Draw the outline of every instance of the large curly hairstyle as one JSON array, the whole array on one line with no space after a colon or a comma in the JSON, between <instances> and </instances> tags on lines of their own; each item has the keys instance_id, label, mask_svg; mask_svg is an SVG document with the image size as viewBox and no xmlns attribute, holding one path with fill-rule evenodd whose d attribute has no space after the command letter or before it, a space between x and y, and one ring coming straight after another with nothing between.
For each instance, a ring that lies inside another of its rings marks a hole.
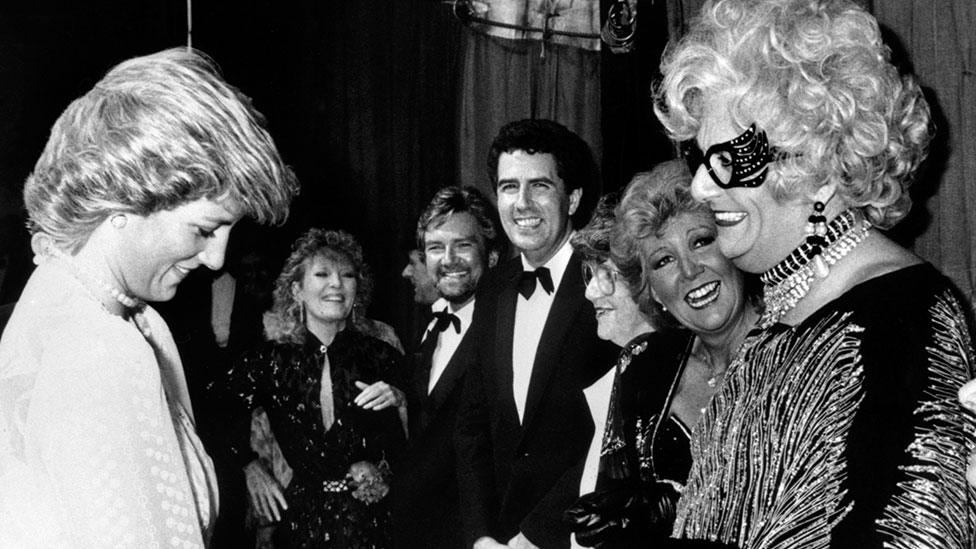
<instances>
[{"instance_id":1,"label":"large curly hairstyle","mask_svg":"<svg viewBox=\"0 0 976 549\"><path fill-rule=\"evenodd\" d=\"M666 129L677 141L693 138L699 130L703 95L729 93L732 120L744 129L753 123L767 132L771 144L788 153L770 167L769 184L776 198L782 200L830 182L837 183L840 195L852 207L859 207L876 227L889 228L903 218L912 206L908 188L920 163L924 160L931 135L929 107L915 79L899 75L882 40L876 19L850 0L709 0L679 43L670 45L661 63L663 79L656 92L655 110Z\"/></svg>"},{"instance_id":2,"label":"large curly hairstyle","mask_svg":"<svg viewBox=\"0 0 976 549\"><path fill-rule=\"evenodd\" d=\"M671 160L657 165L649 171L636 174L630 181L615 211L615 222L610 244L610 255L621 275L631 289L632 294L640 309L657 328L673 328L680 324L654 300L644 274L650 270L644 240L661 232L670 220L684 213L697 213L710 216L710 210L702 203L696 201L690 193L691 175L686 164L679 160Z\"/></svg>"},{"instance_id":3,"label":"large curly hairstyle","mask_svg":"<svg viewBox=\"0 0 976 549\"><path fill-rule=\"evenodd\" d=\"M103 220L116 213L146 215L201 198L231 198L242 214L262 223L282 223L287 218L290 201L299 189L292 171L284 164L265 126L264 118L238 90L225 82L214 62L201 53L182 47L124 61L110 70L88 93L72 102L53 125L48 143L25 184L24 195L32 233L45 232L60 248L76 251Z\"/></svg>"},{"instance_id":4,"label":"large curly hairstyle","mask_svg":"<svg viewBox=\"0 0 976 549\"><path fill-rule=\"evenodd\" d=\"M270 340L281 343L300 343L305 340L307 333L303 317L302 303L295 299L292 288L294 283L301 283L305 273L308 260L318 256L335 257L349 262L356 272L357 290L353 308L363 311L368 307L373 289L373 280L371 272L364 259L361 245L351 234L340 230L326 230L318 228L312 228L296 240L282 270L275 283L272 308L264 314L265 335Z\"/></svg>"}]
</instances>

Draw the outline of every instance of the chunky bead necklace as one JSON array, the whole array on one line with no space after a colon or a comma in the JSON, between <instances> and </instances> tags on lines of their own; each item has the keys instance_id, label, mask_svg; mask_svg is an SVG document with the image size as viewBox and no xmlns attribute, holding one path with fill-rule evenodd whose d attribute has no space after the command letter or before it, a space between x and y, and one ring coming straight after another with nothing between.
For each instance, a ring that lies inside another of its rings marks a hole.
<instances>
[{"instance_id":1,"label":"chunky bead necklace","mask_svg":"<svg viewBox=\"0 0 976 549\"><path fill-rule=\"evenodd\" d=\"M764 286L764 298L765 310L759 322L759 328L766 328L774 324L797 305L808 293L814 280L826 278L834 264L849 253L866 237L871 226L870 222L862 218L857 210L849 209L838 216L828 224L827 231L825 235L826 245L819 254L814 254L810 244L805 243L774 267L762 274L760 278Z\"/></svg>"},{"instance_id":2,"label":"chunky bead necklace","mask_svg":"<svg viewBox=\"0 0 976 549\"><path fill-rule=\"evenodd\" d=\"M110 284L86 269L65 253L53 246L48 246L45 250L46 254L58 259L66 267L69 272L105 310L112 314L98 296L96 288L109 295L122 305L144 337L151 338L151 330L148 322L144 314L146 303L125 293L114 285Z\"/></svg>"}]
</instances>

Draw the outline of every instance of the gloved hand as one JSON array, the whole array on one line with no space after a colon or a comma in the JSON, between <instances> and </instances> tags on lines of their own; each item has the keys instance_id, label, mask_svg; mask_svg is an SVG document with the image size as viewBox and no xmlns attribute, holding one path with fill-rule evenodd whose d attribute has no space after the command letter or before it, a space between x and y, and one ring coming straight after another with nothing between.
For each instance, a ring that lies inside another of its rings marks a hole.
<instances>
[{"instance_id":1,"label":"gloved hand","mask_svg":"<svg viewBox=\"0 0 976 549\"><path fill-rule=\"evenodd\" d=\"M652 535L668 535L674 520L678 494L671 484L660 482L648 484L632 481L626 483L620 482L580 497L575 504L564 512L563 521L575 532L577 542L582 546L599 548L619 545L628 547L627 542L646 538Z\"/></svg>"}]
</instances>

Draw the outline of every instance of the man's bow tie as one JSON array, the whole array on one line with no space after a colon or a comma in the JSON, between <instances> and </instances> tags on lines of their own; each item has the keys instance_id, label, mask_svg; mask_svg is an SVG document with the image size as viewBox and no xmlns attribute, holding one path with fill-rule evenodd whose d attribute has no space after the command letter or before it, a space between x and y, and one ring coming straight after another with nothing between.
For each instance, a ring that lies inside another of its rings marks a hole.
<instances>
[{"instance_id":1,"label":"man's bow tie","mask_svg":"<svg viewBox=\"0 0 976 549\"><path fill-rule=\"evenodd\" d=\"M548 268L544 267L540 267L532 271L523 271L518 282L518 291L525 299L529 299L535 290L537 280L542 287L548 294L552 294L554 289L553 282Z\"/></svg>"},{"instance_id":2,"label":"man's bow tie","mask_svg":"<svg viewBox=\"0 0 976 549\"><path fill-rule=\"evenodd\" d=\"M460 334L461 328L461 323L459 317L449 312L447 306L443 311L435 312L432 314L436 318L436 322L432 329L432 332L441 333L446 330L449 325L453 325L456 333Z\"/></svg>"}]
</instances>

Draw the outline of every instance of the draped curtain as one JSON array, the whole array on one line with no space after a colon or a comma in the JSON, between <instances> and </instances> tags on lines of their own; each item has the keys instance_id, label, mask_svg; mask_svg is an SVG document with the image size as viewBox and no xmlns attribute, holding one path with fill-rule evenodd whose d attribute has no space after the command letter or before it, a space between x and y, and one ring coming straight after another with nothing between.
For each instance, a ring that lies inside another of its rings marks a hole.
<instances>
[{"instance_id":1,"label":"draped curtain","mask_svg":"<svg viewBox=\"0 0 976 549\"><path fill-rule=\"evenodd\" d=\"M477 186L490 198L494 198L493 186L486 172L486 158L491 142L501 126L510 121L526 118L545 118L555 120L577 133L590 144L597 159L602 154L601 121L601 85L600 52L560 40L542 40L537 32L534 38L504 38L505 33L484 25L466 27L464 34L459 96L459 118L457 132L458 183ZM507 20L518 22L535 20L511 11L537 9L540 2L525 2L514 0L496 0L485 15L504 12ZM593 14L592 7L598 0L567 2L575 13ZM591 32L599 33L599 20L590 20Z\"/></svg>"},{"instance_id":2,"label":"draped curtain","mask_svg":"<svg viewBox=\"0 0 976 549\"><path fill-rule=\"evenodd\" d=\"M932 109L937 132L930 149L930 157L913 190L914 207L904 232L918 254L938 267L951 278L972 306L976 284L976 71L976 4L971 0L945 0L938 2L923 0L903 0L898 2L876 1L872 9L886 33L886 42L892 47L896 61L903 55L902 62L918 76Z\"/></svg>"}]
</instances>

